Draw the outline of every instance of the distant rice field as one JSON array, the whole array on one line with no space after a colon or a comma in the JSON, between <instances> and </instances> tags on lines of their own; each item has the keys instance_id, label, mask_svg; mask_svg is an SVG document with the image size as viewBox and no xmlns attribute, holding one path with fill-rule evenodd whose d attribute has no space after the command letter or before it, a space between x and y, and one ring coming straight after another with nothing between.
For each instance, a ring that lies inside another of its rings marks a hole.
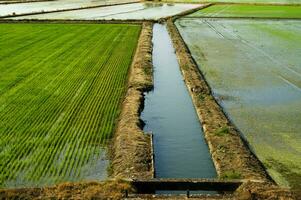
<instances>
[{"instance_id":1,"label":"distant rice field","mask_svg":"<svg viewBox=\"0 0 301 200\"><path fill-rule=\"evenodd\" d=\"M301 4L300 0L166 0L164 1L175 2L188 2L186 3L193 2L200 2L198 3L211 2L213 3L216 2L235 3L274 3L297 4Z\"/></svg>"},{"instance_id":2,"label":"distant rice field","mask_svg":"<svg viewBox=\"0 0 301 200\"><path fill-rule=\"evenodd\" d=\"M301 18L301 6L288 6L258 5L235 5L231 4L227 5L226 4L224 5L214 5L204 9L198 11L188 16L189 17L252 17L273 18L271 17L278 18Z\"/></svg>"}]
</instances>

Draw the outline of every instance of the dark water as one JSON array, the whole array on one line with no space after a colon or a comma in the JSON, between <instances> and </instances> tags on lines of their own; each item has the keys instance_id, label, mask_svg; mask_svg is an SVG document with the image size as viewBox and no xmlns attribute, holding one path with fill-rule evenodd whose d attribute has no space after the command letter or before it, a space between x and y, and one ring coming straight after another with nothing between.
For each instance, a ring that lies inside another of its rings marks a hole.
<instances>
[{"instance_id":1,"label":"dark water","mask_svg":"<svg viewBox=\"0 0 301 200\"><path fill-rule=\"evenodd\" d=\"M145 107L141 116L146 124L143 130L154 133L154 137L155 165L156 177L161 178L211 178L216 177L216 172L207 145L204 140L201 126L194 108L192 102L191 98L184 83L169 35L164 25L155 24L153 32L153 42L154 46L153 53L154 77L154 90L146 94L145 99Z\"/></svg>"}]
</instances>

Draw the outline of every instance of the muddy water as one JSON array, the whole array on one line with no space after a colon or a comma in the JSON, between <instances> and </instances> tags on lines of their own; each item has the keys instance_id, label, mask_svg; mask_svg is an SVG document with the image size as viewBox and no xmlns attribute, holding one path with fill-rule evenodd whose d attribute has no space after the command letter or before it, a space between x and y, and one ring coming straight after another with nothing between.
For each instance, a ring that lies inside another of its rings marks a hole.
<instances>
[{"instance_id":1,"label":"muddy water","mask_svg":"<svg viewBox=\"0 0 301 200\"><path fill-rule=\"evenodd\" d=\"M216 177L216 173L206 144L203 137L202 129L193 106L191 98L184 83L180 72L179 67L169 35L164 25L155 24L153 32L153 42L154 46L153 53L154 77L154 90L145 95L145 107L141 117L146 124L144 130L153 133L154 137L155 167L156 177L163 178L209 178Z\"/></svg>"},{"instance_id":2,"label":"muddy water","mask_svg":"<svg viewBox=\"0 0 301 200\"><path fill-rule=\"evenodd\" d=\"M199 4L177 4L155 3L133 3L133 4L110 6L111 7L103 7L87 9L70 11L63 12L34 15L18 17L14 19L71 19L94 20L112 20L110 19L118 20L135 19L139 20L148 19L157 19L174 15L184 11L192 9L201 5Z\"/></svg>"},{"instance_id":3,"label":"muddy water","mask_svg":"<svg viewBox=\"0 0 301 200\"><path fill-rule=\"evenodd\" d=\"M181 34L213 90L214 94L234 123L246 137L257 155L277 182L283 185L289 185L296 188L301 187L301 65L301 25L299 21L282 20L278 21L272 20L231 20L221 19L217 20L207 19L192 19L184 18L175 22Z\"/></svg>"}]
</instances>

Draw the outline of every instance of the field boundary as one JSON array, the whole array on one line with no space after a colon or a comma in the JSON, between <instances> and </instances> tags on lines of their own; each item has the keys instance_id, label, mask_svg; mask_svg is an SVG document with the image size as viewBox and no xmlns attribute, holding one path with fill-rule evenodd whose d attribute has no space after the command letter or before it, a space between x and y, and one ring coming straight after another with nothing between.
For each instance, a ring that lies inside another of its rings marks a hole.
<instances>
[{"instance_id":1,"label":"field boundary","mask_svg":"<svg viewBox=\"0 0 301 200\"><path fill-rule=\"evenodd\" d=\"M185 43L173 22L171 18L167 23L168 30L174 46L182 74L185 80L186 85L191 96L199 118L203 127L203 131L217 172L220 178L227 179L239 178L264 181L275 184L273 180L269 175L262 164L249 148L239 131L235 128L213 96L211 90L202 73L198 68L190 53L188 48Z\"/></svg>"},{"instance_id":2,"label":"field boundary","mask_svg":"<svg viewBox=\"0 0 301 200\"><path fill-rule=\"evenodd\" d=\"M152 136L143 132L143 123L139 117L144 105L144 98L143 93L152 89L153 88L152 67L152 30L153 22L144 22L136 51L129 74L128 90L122 105L122 109L114 136L111 150L111 160L112 176L116 178L145 178L149 179L154 177L153 155L152 144Z\"/></svg>"},{"instance_id":3,"label":"field boundary","mask_svg":"<svg viewBox=\"0 0 301 200\"><path fill-rule=\"evenodd\" d=\"M213 5L214 4L209 3L208 4L204 4L199 6L199 7L187 10L172 16L170 16L159 19L159 22L163 22L169 19L174 19L174 20L178 18L183 17L187 15L191 14L198 11L209 7Z\"/></svg>"}]
</instances>

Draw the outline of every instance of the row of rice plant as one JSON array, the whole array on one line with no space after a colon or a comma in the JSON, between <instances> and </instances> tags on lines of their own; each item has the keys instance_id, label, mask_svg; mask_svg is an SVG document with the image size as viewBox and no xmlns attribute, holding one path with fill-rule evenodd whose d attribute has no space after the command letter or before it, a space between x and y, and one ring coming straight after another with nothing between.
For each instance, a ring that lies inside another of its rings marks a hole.
<instances>
[{"instance_id":1,"label":"row of rice plant","mask_svg":"<svg viewBox=\"0 0 301 200\"><path fill-rule=\"evenodd\" d=\"M82 171L100 159L101 150L111 136L114 128L114 123L118 115L120 102L125 91L128 71L136 46L141 27L137 25L114 25L52 24L0 24L0 114L0 186L5 187L36 184L41 185L64 181L85 179Z\"/></svg>"}]
</instances>

